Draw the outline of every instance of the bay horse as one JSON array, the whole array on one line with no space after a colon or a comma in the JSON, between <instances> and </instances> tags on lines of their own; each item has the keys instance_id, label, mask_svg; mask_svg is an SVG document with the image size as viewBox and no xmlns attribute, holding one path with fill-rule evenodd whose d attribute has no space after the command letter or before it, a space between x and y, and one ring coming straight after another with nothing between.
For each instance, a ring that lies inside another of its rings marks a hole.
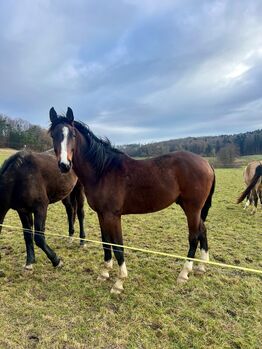
<instances>
[{"instance_id":1,"label":"bay horse","mask_svg":"<svg viewBox=\"0 0 262 349\"><path fill-rule=\"evenodd\" d=\"M181 206L187 218L189 234L189 245L188 258L194 258L198 243L200 242L201 260L208 260L208 244L206 230L204 222L207 217L215 187L215 176L214 171L207 161L199 156L189 152L180 151L145 160L135 160L111 145L110 141L99 138L82 122L74 121L73 110L69 107L65 116L59 116L52 107L49 114L51 123L49 130L60 170L66 174L72 167L84 186L86 197L91 208L97 212L100 225L104 252L104 266L101 272L101 280L109 279L109 272L112 267L112 251L106 243L116 244L122 246L123 242L121 223L121 215L156 212L163 209L175 202ZM110 292L117 294L123 292L123 283L128 274L124 258L124 247L111 246L119 266L119 275ZM193 270L193 262L188 259L178 277L178 282L187 282L189 273ZM199 272L206 272L203 262L199 267Z\"/></svg>"},{"instance_id":2,"label":"bay horse","mask_svg":"<svg viewBox=\"0 0 262 349\"><path fill-rule=\"evenodd\" d=\"M259 199L262 205L262 162L260 161L255 160L251 162L250 162L244 170L243 176L244 178L245 183L247 187L238 199L237 202L238 203L242 202L246 197L247 200L244 209L246 209L250 204L254 204L254 207L252 212L253 214L256 212L257 208L258 201Z\"/></svg>"},{"instance_id":3,"label":"bay horse","mask_svg":"<svg viewBox=\"0 0 262 349\"><path fill-rule=\"evenodd\" d=\"M85 238L84 225L84 193L82 184L78 181L77 177L73 171L70 171L66 174L62 174L57 165L56 157L48 154L24 151L20 151L8 158L4 163L0 169L0 224L3 224L4 219L7 212L12 209L17 211L24 230L24 238L26 246L26 260L25 269L32 270L35 262L35 256L33 238L37 246L43 250L52 263L54 267L58 267L62 266L62 261L50 247L46 244L44 233L48 205L61 200L66 208L69 226L69 236L73 236L76 211L78 216L80 229L80 238ZM33 236L33 225L36 233ZM84 241L80 240L83 246ZM1 233L2 226L0 226Z\"/></svg>"}]
</instances>

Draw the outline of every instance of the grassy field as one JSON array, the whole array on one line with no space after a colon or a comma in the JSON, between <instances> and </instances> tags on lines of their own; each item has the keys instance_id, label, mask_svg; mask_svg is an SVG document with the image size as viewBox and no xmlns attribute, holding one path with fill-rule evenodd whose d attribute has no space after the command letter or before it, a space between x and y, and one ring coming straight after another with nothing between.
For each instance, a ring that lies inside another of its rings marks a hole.
<instances>
[{"instance_id":1,"label":"grassy field","mask_svg":"<svg viewBox=\"0 0 262 349\"><path fill-rule=\"evenodd\" d=\"M0 278L0 348L20 349L25 348L97 349L170 348L191 349L214 348L221 349L228 348L241 349L261 348L262 318L262 279L259 275L209 266L206 276L191 275L189 282L184 285L176 285L176 278L183 265L183 261L136 252L126 251L126 261L129 274L124 293L119 296L111 295L109 291L117 274L116 263L110 280L104 283L96 279L102 265L103 255L101 246L89 243L87 250L79 249L77 240L70 246L66 238L47 237L48 242L63 259L65 266L60 270L55 270L41 251L36 249L37 262L32 273L22 271L25 258L25 248L21 230L4 228L0 236L1 268L6 276ZM212 207L208 216L207 225L211 260L254 268L262 269L261 253L262 247L261 225L262 221L262 208L253 216L234 203L243 188L242 169L216 169L217 184ZM188 249L186 220L181 210L176 204L163 211L146 215L132 215L123 217L124 244L155 250L186 255ZM50 205L47 223L47 233L59 233L67 236L66 216L62 203ZM86 207L86 230L90 239L101 240L96 214ZM5 224L20 226L17 214L10 211L6 217Z\"/></svg>"},{"instance_id":2,"label":"grassy field","mask_svg":"<svg viewBox=\"0 0 262 349\"><path fill-rule=\"evenodd\" d=\"M16 152L16 150L8 148L0 148L0 166L4 160L8 157Z\"/></svg>"}]
</instances>

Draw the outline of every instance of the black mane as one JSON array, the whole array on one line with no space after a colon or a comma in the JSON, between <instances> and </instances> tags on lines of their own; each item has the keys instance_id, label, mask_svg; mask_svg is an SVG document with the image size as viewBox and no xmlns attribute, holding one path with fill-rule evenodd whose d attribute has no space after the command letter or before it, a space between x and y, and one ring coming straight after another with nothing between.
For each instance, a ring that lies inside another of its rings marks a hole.
<instances>
[{"instance_id":1,"label":"black mane","mask_svg":"<svg viewBox=\"0 0 262 349\"><path fill-rule=\"evenodd\" d=\"M88 146L85 153L85 157L92 166L96 172L98 179L111 169L121 166L124 153L121 151L113 147L110 141L106 138L104 139L96 136L89 128L85 123L79 121L75 121L71 123L67 118L63 116L59 116L51 125L49 129L50 133L58 124L63 123L70 125L74 127L83 135L87 142Z\"/></svg>"}]
</instances>

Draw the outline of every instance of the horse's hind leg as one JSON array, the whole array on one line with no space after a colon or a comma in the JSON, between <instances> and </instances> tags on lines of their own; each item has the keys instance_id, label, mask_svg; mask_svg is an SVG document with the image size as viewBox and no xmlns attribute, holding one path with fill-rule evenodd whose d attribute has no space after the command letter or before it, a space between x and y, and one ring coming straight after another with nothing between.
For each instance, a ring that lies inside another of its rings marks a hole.
<instances>
[{"instance_id":1,"label":"horse's hind leg","mask_svg":"<svg viewBox=\"0 0 262 349\"><path fill-rule=\"evenodd\" d=\"M251 203L251 192L246 198L246 202L244 206L244 210L248 209L247 208Z\"/></svg>"},{"instance_id":2,"label":"horse's hind leg","mask_svg":"<svg viewBox=\"0 0 262 349\"><path fill-rule=\"evenodd\" d=\"M72 237L74 233L74 228L75 212L74 212L75 210L71 202L71 197L69 194L67 197L62 200L63 205L65 206L68 220L69 232L69 242L73 242Z\"/></svg>"},{"instance_id":3,"label":"horse's hind leg","mask_svg":"<svg viewBox=\"0 0 262 349\"><path fill-rule=\"evenodd\" d=\"M208 243L207 238L207 234L205 225L203 221L201 219L199 233L200 250L201 256L200 254L200 259L204 261L209 261ZM195 272L199 274L202 274L206 272L205 267L205 263L199 263L199 265L195 268Z\"/></svg>"},{"instance_id":4,"label":"horse's hind leg","mask_svg":"<svg viewBox=\"0 0 262 349\"><path fill-rule=\"evenodd\" d=\"M252 211L251 214L255 214L257 210L258 200L258 193L254 190L253 196L254 206Z\"/></svg>"},{"instance_id":5,"label":"horse's hind leg","mask_svg":"<svg viewBox=\"0 0 262 349\"><path fill-rule=\"evenodd\" d=\"M35 233L34 237L36 245L42 249L46 254L52 263L54 267L58 267L62 266L62 263L60 259L56 254L47 244L45 240L45 236L44 233L45 229L45 225L47 210L47 206L45 207L38 207L36 211L34 213L34 223Z\"/></svg>"},{"instance_id":6,"label":"horse's hind leg","mask_svg":"<svg viewBox=\"0 0 262 349\"><path fill-rule=\"evenodd\" d=\"M33 238L33 234L32 230L33 224L33 220L32 213L28 213L18 212L23 228L24 240L25 240L27 257L26 260L25 269L27 270L31 270L33 269L33 265L35 262L35 256Z\"/></svg>"},{"instance_id":7,"label":"horse's hind leg","mask_svg":"<svg viewBox=\"0 0 262 349\"><path fill-rule=\"evenodd\" d=\"M84 247L86 244L85 240L84 240L86 237L84 229L84 219L85 215L84 210L84 202L85 198L83 194L82 193L78 193L77 201L77 215L79 223L80 235L80 246Z\"/></svg>"},{"instance_id":8,"label":"horse's hind leg","mask_svg":"<svg viewBox=\"0 0 262 349\"><path fill-rule=\"evenodd\" d=\"M8 209L4 208L1 208L0 215L0 234L2 230L2 225L4 221L5 216L7 213Z\"/></svg>"},{"instance_id":9,"label":"horse's hind leg","mask_svg":"<svg viewBox=\"0 0 262 349\"><path fill-rule=\"evenodd\" d=\"M189 250L187 256L187 257L192 258L194 259L197 248L199 239L200 217L200 210L198 210L188 207L190 206L183 205L183 208L187 216L189 233L188 240L189 238ZM192 273L193 267L193 261L189 260L187 260L184 265L183 268L180 273L177 280L178 283L183 283L188 281L188 276L191 271Z\"/></svg>"}]
</instances>

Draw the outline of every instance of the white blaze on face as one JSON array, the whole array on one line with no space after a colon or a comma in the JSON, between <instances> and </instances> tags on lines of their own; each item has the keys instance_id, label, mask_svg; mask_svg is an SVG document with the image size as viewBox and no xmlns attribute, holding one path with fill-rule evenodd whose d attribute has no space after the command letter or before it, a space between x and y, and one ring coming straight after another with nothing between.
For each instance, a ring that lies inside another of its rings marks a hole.
<instances>
[{"instance_id":1,"label":"white blaze on face","mask_svg":"<svg viewBox=\"0 0 262 349\"><path fill-rule=\"evenodd\" d=\"M61 148L60 161L66 165L70 165L70 164L67 158L67 144L68 134L69 132L68 127L64 126L62 130L63 135L63 139L61 143Z\"/></svg>"}]
</instances>

